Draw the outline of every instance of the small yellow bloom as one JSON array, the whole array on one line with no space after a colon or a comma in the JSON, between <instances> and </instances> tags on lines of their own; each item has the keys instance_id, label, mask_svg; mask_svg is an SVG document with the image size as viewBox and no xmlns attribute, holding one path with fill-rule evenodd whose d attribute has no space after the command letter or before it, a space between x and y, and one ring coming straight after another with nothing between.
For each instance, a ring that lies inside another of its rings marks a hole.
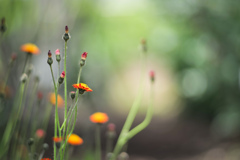
<instances>
[{"instance_id":1,"label":"small yellow bloom","mask_svg":"<svg viewBox=\"0 0 240 160\"><path fill-rule=\"evenodd\" d=\"M55 97L55 93L50 93L49 96L49 100L52 105L55 105L56 100ZM58 94L57 98L58 100L58 106L59 108L63 107L64 103L64 101L62 97Z\"/></svg>"},{"instance_id":2,"label":"small yellow bloom","mask_svg":"<svg viewBox=\"0 0 240 160\"><path fill-rule=\"evenodd\" d=\"M75 134L71 134L68 139L68 143L72 145L79 145L83 144L83 139L77 135Z\"/></svg>"},{"instance_id":3,"label":"small yellow bloom","mask_svg":"<svg viewBox=\"0 0 240 160\"><path fill-rule=\"evenodd\" d=\"M32 54L39 54L40 50L39 49L36 45L31 43L28 43L21 46L21 51L26 52Z\"/></svg>"},{"instance_id":4,"label":"small yellow bloom","mask_svg":"<svg viewBox=\"0 0 240 160\"><path fill-rule=\"evenodd\" d=\"M101 123L106 123L108 120L109 119L107 114L105 113L99 112L97 112L95 113L90 116L90 120L94 123L98 123L103 124Z\"/></svg>"}]
</instances>

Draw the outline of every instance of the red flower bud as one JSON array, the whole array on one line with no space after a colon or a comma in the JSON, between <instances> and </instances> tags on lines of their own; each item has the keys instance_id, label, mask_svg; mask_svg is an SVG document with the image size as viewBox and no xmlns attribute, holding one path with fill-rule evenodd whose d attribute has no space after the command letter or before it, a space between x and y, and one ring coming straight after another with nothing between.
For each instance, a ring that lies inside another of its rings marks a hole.
<instances>
[{"instance_id":1,"label":"red flower bud","mask_svg":"<svg viewBox=\"0 0 240 160\"><path fill-rule=\"evenodd\" d=\"M82 52L81 59L85 60L87 58L87 54L89 53L85 52L83 54Z\"/></svg>"}]
</instances>

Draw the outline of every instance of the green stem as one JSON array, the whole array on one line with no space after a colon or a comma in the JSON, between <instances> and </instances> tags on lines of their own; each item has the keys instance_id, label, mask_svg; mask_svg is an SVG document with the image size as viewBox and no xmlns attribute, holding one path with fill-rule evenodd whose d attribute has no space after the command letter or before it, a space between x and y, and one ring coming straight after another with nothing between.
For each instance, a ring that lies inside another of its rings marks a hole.
<instances>
[{"instance_id":1,"label":"green stem","mask_svg":"<svg viewBox=\"0 0 240 160\"><path fill-rule=\"evenodd\" d=\"M96 156L96 160L101 160L101 138L100 140L101 133L101 129L100 131L101 124L96 124L95 140L96 144L95 152Z\"/></svg>"},{"instance_id":2,"label":"green stem","mask_svg":"<svg viewBox=\"0 0 240 160\"><path fill-rule=\"evenodd\" d=\"M25 87L25 83L21 83L20 87L19 98L18 104L19 104L17 111L18 112L12 112L12 114L11 114L5 130L1 141L0 158L2 158L8 149L9 147L9 141L12 136L13 132L15 129L16 124L22 107L22 103Z\"/></svg>"},{"instance_id":3,"label":"green stem","mask_svg":"<svg viewBox=\"0 0 240 160\"><path fill-rule=\"evenodd\" d=\"M31 55L31 53L27 53L27 54L24 66L23 73L26 73L27 71L28 66L30 61Z\"/></svg>"},{"instance_id":4,"label":"green stem","mask_svg":"<svg viewBox=\"0 0 240 160\"><path fill-rule=\"evenodd\" d=\"M65 41L64 52L64 70L65 74L64 83L64 89L65 103L64 120L64 122L67 118L67 73L66 66L67 52L67 41ZM63 135L67 135L65 134L66 130L66 126L64 126L63 131Z\"/></svg>"},{"instance_id":5,"label":"green stem","mask_svg":"<svg viewBox=\"0 0 240 160\"><path fill-rule=\"evenodd\" d=\"M140 106L141 99L143 92L144 87L143 89L144 80L143 82L144 76L143 78L143 73L145 73L146 63L144 62L145 58L145 56L143 59L141 58L143 62L142 63L141 75L139 91L137 96L130 110L128 115L121 132L116 145L114 149L112 157L111 156L110 160L115 160L117 156L120 152L125 143L128 141L127 136L129 131L136 116ZM146 55L145 53L144 55Z\"/></svg>"},{"instance_id":6,"label":"green stem","mask_svg":"<svg viewBox=\"0 0 240 160\"><path fill-rule=\"evenodd\" d=\"M151 98L150 102L150 106L148 108L146 116L143 122L141 123L137 126L131 130L129 132L127 136L127 138L128 140L135 136L138 133L147 127L151 121L153 114L153 96L154 98L153 93L153 85L151 85L151 94L150 98Z\"/></svg>"}]
</instances>

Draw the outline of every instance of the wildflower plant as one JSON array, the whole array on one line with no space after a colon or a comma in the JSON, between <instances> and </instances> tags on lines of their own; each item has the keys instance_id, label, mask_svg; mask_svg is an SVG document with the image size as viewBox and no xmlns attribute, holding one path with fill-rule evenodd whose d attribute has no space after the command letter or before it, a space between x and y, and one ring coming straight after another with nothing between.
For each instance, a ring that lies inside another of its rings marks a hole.
<instances>
[{"instance_id":1,"label":"wildflower plant","mask_svg":"<svg viewBox=\"0 0 240 160\"><path fill-rule=\"evenodd\" d=\"M31 123L31 119L40 111L40 106L44 97L43 93L38 91L39 80L38 76L34 77L33 86L29 86L32 75L33 66L31 62L32 56L40 54L40 49L34 43L27 43L21 46L20 50L25 53L25 61L21 75L19 85L14 100L11 112L4 131L0 140L0 159L8 158L18 160L24 159L29 160L57 160L62 160L69 159L70 154L73 149L73 146L82 145L84 140L76 134L73 133L76 124L78 108L78 103L80 98L84 93L94 91L86 84L81 82L81 75L83 68L86 64L88 53L84 51L79 58L79 70L76 82L72 83L71 91L69 92L67 86L68 79L67 78L67 49L68 43L71 37L69 33L69 28L65 25L65 32L62 37L64 41L64 50L62 56L59 49L56 49L55 54L55 59L50 49L47 53L47 58L46 62L49 66L52 79L54 92L48 94L49 103L47 104L41 121L36 120ZM145 119L138 125L130 129L137 114L141 103L141 98L144 91L144 75L146 68L144 61L147 55L146 39L141 41L143 54L142 54L142 73L139 90L138 94L130 110L124 125L118 138L116 145L114 145L114 139L118 136L115 129L116 127L112 122L108 125L106 134L107 138L106 154L108 160L125 159L129 155L123 150L123 146L126 145L129 140L145 128L151 121L153 113L153 86L155 79L155 75L154 71L150 71L149 75L151 80L151 93L150 97L151 101L147 110ZM102 160L102 154L100 134L102 125L108 123L110 119L107 113L100 112L96 112L89 116L89 120L95 125L95 160ZM54 106L54 135L52 136L53 146L53 157L49 158L43 158L46 150L49 148L48 144L44 143L44 139L47 135L46 129L50 118L52 107L50 106ZM7 96L6 92L9 76L13 65L17 58L16 54L13 54L10 59L9 64L9 68L6 74L3 84L0 88L0 107L4 106ZM5 19L2 19L0 29L3 34L6 30ZM64 112L62 124L60 122L59 108L63 108ZM56 79L53 70L53 64L57 62L57 77ZM64 96L59 95L59 89L62 84L64 91ZM23 151L24 150L28 150L27 157ZM61 65L63 65L63 70L59 70ZM71 100L68 104L68 96ZM29 101L26 100L29 95ZM30 126L30 132L27 131ZM30 89L30 93L26 92Z\"/></svg>"}]
</instances>

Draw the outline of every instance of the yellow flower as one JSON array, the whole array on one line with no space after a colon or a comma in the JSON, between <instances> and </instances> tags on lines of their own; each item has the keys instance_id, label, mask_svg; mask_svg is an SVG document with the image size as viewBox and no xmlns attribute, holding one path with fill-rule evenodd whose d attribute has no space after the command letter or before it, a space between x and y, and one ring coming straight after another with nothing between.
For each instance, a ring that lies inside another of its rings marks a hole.
<instances>
[{"instance_id":1,"label":"yellow flower","mask_svg":"<svg viewBox=\"0 0 240 160\"><path fill-rule=\"evenodd\" d=\"M50 93L49 96L49 100L52 105L55 105L56 100L55 97L55 93ZM57 98L58 100L58 105L59 109L61 107L63 107L64 103L64 101L62 97L58 94Z\"/></svg>"},{"instance_id":2,"label":"yellow flower","mask_svg":"<svg viewBox=\"0 0 240 160\"><path fill-rule=\"evenodd\" d=\"M72 145L79 145L83 144L83 139L77 135L75 134L71 134L68 139L68 143Z\"/></svg>"},{"instance_id":3,"label":"yellow flower","mask_svg":"<svg viewBox=\"0 0 240 160\"><path fill-rule=\"evenodd\" d=\"M90 116L90 120L94 123L98 123L103 124L101 123L106 123L108 120L109 119L107 114L105 113L99 112L97 112L95 113Z\"/></svg>"},{"instance_id":4,"label":"yellow flower","mask_svg":"<svg viewBox=\"0 0 240 160\"><path fill-rule=\"evenodd\" d=\"M27 43L21 46L21 51L26 52L32 54L39 54L40 51L38 47L34 44L30 43Z\"/></svg>"}]
</instances>

